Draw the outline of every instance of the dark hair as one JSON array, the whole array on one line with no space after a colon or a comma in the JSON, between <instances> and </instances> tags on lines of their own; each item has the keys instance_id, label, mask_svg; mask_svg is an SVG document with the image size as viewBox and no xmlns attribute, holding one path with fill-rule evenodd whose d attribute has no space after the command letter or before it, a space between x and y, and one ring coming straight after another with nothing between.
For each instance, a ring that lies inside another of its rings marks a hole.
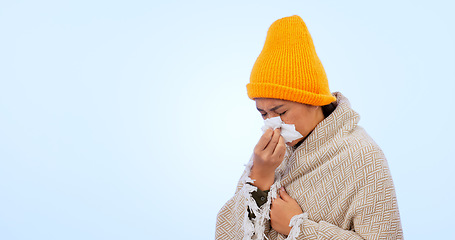
<instances>
[{"instance_id":1,"label":"dark hair","mask_svg":"<svg viewBox=\"0 0 455 240\"><path fill-rule=\"evenodd\" d=\"M323 106L321 106L324 116L324 117L328 117L335 109L337 105L336 101L333 102Z\"/></svg>"}]
</instances>

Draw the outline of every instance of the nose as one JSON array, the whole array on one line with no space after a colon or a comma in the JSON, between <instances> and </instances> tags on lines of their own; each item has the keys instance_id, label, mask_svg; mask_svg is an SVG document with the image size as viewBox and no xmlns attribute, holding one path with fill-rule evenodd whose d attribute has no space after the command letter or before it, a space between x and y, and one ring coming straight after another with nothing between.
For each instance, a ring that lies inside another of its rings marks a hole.
<instances>
[{"instance_id":1,"label":"nose","mask_svg":"<svg viewBox=\"0 0 455 240\"><path fill-rule=\"evenodd\" d=\"M265 119L267 119L277 117L279 116L279 114L273 113L267 113L267 116L266 114Z\"/></svg>"}]
</instances>

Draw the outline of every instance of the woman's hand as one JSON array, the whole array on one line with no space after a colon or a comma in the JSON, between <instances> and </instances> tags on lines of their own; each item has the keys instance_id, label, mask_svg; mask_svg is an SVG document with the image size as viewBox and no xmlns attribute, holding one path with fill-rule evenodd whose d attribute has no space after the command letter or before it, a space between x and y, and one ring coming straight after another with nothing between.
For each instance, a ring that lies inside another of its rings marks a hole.
<instances>
[{"instance_id":1,"label":"woman's hand","mask_svg":"<svg viewBox=\"0 0 455 240\"><path fill-rule=\"evenodd\" d=\"M274 182L275 174L275 169L280 165L284 158L285 152L286 151L284 139L280 134L280 129L267 129L258 142L254 149L253 158L253 164L250 175L250 178L255 180L254 185L261 190L268 190Z\"/></svg>"},{"instance_id":2,"label":"woman's hand","mask_svg":"<svg viewBox=\"0 0 455 240\"><path fill-rule=\"evenodd\" d=\"M271 227L278 232L285 235L289 235L291 228L289 226L291 218L296 215L303 213L302 209L296 201L286 193L285 189L282 187L280 190L280 196L273 201L272 204L270 213L271 223Z\"/></svg>"}]
</instances>

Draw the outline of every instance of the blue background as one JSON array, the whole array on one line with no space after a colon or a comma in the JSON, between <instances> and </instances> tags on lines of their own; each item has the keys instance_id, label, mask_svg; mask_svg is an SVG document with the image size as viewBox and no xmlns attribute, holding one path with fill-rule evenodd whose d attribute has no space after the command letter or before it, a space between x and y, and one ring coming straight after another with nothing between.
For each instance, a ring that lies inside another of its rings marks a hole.
<instances>
[{"instance_id":1,"label":"blue background","mask_svg":"<svg viewBox=\"0 0 455 240\"><path fill-rule=\"evenodd\" d=\"M233 194L238 180L261 133L262 120L253 102L247 98L246 87L251 69L262 48L268 27L277 19L296 14L302 17L310 30L319 56L328 75L331 90L342 92L361 116L360 123L382 148L386 154L395 184L405 237L409 239L453 239L454 193L454 112L455 62L454 5L452 1L295 1L78 1L19 1L0 1L0 239L213 239L217 212Z\"/></svg>"}]
</instances>

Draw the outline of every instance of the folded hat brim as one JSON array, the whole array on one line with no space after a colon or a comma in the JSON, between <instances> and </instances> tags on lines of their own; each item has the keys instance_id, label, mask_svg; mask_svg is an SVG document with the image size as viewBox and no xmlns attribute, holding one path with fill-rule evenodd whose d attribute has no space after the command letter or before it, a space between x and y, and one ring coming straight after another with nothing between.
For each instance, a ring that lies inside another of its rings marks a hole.
<instances>
[{"instance_id":1,"label":"folded hat brim","mask_svg":"<svg viewBox=\"0 0 455 240\"><path fill-rule=\"evenodd\" d=\"M285 100L307 104L317 106L323 106L337 100L331 93L325 93L319 94L280 85L271 83L247 83L247 89L248 97L253 100L256 98L271 98Z\"/></svg>"}]
</instances>

